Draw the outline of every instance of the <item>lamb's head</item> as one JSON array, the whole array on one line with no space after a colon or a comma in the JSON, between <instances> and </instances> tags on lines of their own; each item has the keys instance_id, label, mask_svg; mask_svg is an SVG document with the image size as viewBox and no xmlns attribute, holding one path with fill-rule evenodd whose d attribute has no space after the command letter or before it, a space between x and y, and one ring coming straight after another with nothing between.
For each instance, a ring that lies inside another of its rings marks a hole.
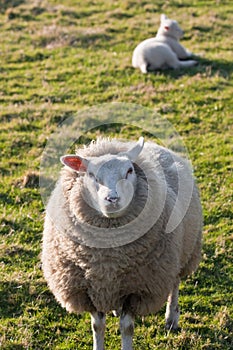
<instances>
[{"instance_id":1,"label":"lamb's head","mask_svg":"<svg viewBox=\"0 0 233 350\"><path fill-rule=\"evenodd\" d=\"M90 206L91 206L104 216L107 217L119 217L126 211L133 198L137 179L133 162L136 160L143 148L144 142L142 136L137 143L131 149L126 152L121 152L117 154L107 154L97 157L92 157L84 158L78 155L66 155L61 158L61 162L73 170L83 174L84 198Z\"/></svg>"},{"instance_id":2,"label":"lamb's head","mask_svg":"<svg viewBox=\"0 0 233 350\"><path fill-rule=\"evenodd\" d=\"M177 22L177 21L167 18L168 17L164 14L162 14L160 19L161 21L160 27L158 31L158 35L162 35L169 36L177 40L178 40L182 37L184 33L182 29L179 26Z\"/></svg>"}]
</instances>

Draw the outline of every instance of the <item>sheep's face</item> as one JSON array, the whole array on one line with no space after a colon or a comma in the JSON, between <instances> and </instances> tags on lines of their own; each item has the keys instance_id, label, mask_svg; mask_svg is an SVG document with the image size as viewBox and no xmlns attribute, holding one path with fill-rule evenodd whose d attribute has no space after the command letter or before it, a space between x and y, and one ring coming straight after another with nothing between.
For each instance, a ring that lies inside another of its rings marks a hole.
<instances>
[{"instance_id":1,"label":"sheep's face","mask_svg":"<svg viewBox=\"0 0 233 350\"><path fill-rule=\"evenodd\" d=\"M184 33L183 31L179 26L177 22L177 21L169 19L165 15L161 15L161 24L158 33L163 35L172 37L176 39L177 40L181 39Z\"/></svg>"},{"instance_id":2,"label":"sheep's face","mask_svg":"<svg viewBox=\"0 0 233 350\"><path fill-rule=\"evenodd\" d=\"M127 157L109 155L91 159L89 162L86 173L84 177L84 183L86 191L86 198L95 209L107 217L114 217L121 216L127 208L131 202L133 197L136 184L136 176L133 164Z\"/></svg>"},{"instance_id":3,"label":"sheep's face","mask_svg":"<svg viewBox=\"0 0 233 350\"><path fill-rule=\"evenodd\" d=\"M137 179L133 163L141 152L144 142L142 137L139 141L130 151L116 155L108 154L97 157L83 158L77 155L68 155L61 158L63 164L76 171L84 173L83 183L84 185L84 199L88 204L94 208L105 217L117 217L122 216L127 209L133 198L136 186Z\"/></svg>"}]
</instances>

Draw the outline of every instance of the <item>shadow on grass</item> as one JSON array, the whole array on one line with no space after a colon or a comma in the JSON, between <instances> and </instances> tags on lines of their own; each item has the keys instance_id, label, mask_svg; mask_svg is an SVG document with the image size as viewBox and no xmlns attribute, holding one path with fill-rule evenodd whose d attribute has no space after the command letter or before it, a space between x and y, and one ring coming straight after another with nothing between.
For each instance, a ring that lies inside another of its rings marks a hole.
<instances>
[{"instance_id":1,"label":"shadow on grass","mask_svg":"<svg viewBox=\"0 0 233 350\"><path fill-rule=\"evenodd\" d=\"M17 7L21 5L26 2L23 0L0 0L0 13L4 13L7 9Z\"/></svg>"},{"instance_id":2,"label":"shadow on grass","mask_svg":"<svg viewBox=\"0 0 233 350\"><path fill-rule=\"evenodd\" d=\"M224 293L228 291L233 293L232 277L229 270L227 268L227 264L229 261L232 252L231 243L227 241L221 244L224 246L218 246L212 243L204 243L203 247L203 251L207 257L207 260L204 261L201 266L198 270L198 280L200 288L204 288L206 295L211 294L213 292L217 295L219 292L219 295ZM220 299L217 301L217 305L225 305L227 302L226 298L225 300Z\"/></svg>"},{"instance_id":3,"label":"shadow on grass","mask_svg":"<svg viewBox=\"0 0 233 350\"><path fill-rule=\"evenodd\" d=\"M112 40L112 36L108 34L104 33L69 33L68 35L65 33L55 33L57 32L45 35L39 37L33 41L33 45L37 48L46 48L50 49L58 47L72 47L86 49L90 49L96 50L102 48L106 48L107 43L108 43ZM37 58L40 53L33 57L28 56L26 59L31 61L39 59ZM47 58L49 57L44 57Z\"/></svg>"},{"instance_id":4,"label":"shadow on grass","mask_svg":"<svg viewBox=\"0 0 233 350\"><path fill-rule=\"evenodd\" d=\"M31 314L35 314L38 310L38 309L42 310L44 308L49 307L51 315L56 315L56 313L62 314L60 313L66 314L66 312L55 300L53 296L46 288L46 283L35 283L35 281L32 283L28 282L22 283L14 281L8 282L2 282L0 292L0 312L1 318L16 318L22 315L26 312Z\"/></svg>"},{"instance_id":5,"label":"shadow on grass","mask_svg":"<svg viewBox=\"0 0 233 350\"><path fill-rule=\"evenodd\" d=\"M202 73L207 71L206 70L206 68L210 69L207 72L210 76L215 76L213 75L218 74L224 78L227 78L233 71L233 66L232 62L220 60L209 60L205 58L196 56L195 58L197 59L198 63L197 69Z\"/></svg>"},{"instance_id":6,"label":"shadow on grass","mask_svg":"<svg viewBox=\"0 0 233 350\"><path fill-rule=\"evenodd\" d=\"M111 36L103 33L102 34L98 33L92 33L94 34L81 35L71 40L70 45L75 47L80 46L85 49L90 48L96 49L99 48L105 48L106 46L106 42L109 42L112 38Z\"/></svg>"},{"instance_id":7,"label":"shadow on grass","mask_svg":"<svg viewBox=\"0 0 233 350\"><path fill-rule=\"evenodd\" d=\"M11 206L15 205L15 199L7 193L3 192L0 192L0 199L1 203L4 203L4 205L13 205ZM4 169L4 172L3 170L2 175L8 176L10 173L11 172L6 169ZM2 224L2 228L3 226L3 225L8 224L8 220L3 219Z\"/></svg>"},{"instance_id":8,"label":"shadow on grass","mask_svg":"<svg viewBox=\"0 0 233 350\"><path fill-rule=\"evenodd\" d=\"M60 10L60 14L63 16L68 18L69 19L82 19L86 17L90 17L90 16L98 14L103 12L104 11L99 8L94 9L94 8L89 9L87 5L87 7L84 12L84 10L77 9L79 10L62 9Z\"/></svg>"}]
</instances>

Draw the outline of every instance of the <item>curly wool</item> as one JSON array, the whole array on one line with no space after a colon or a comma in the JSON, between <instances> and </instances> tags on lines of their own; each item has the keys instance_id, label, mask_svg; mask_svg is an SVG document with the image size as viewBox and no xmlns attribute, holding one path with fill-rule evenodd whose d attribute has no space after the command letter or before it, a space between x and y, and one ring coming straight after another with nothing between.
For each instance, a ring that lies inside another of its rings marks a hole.
<instances>
[{"instance_id":1,"label":"curly wool","mask_svg":"<svg viewBox=\"0 0 233 350\"><path fill-rule=\"evenodd\" d=\"M136 315L144 315L157 312L165 302L177 278L185 276L195 270L200 260L201 234L202 220L200 203L197 189L194 185L191 201L185 216L178 226L170 233L166 233L166 225L176 201L178 189L178 179L174 167L175 162L182 167L184 172L188 172L184 161L169 151L154 144L147 143L139 157L135 168L138 180L137 189L133 200L124 216L114 219L104 218L86 203L83 197L83 176L67 168L62 170L61 176L51 197L47 207L43 239L42 259L44 275L51 290L57 299L68 311L77 313L99 311L106 313L112 310L120 309L123 304L127 302L129 312ZM124 226L138 217L145 207L148 197L153 205L151 209L158 217L154 225L143 236L137 235L142 226L134 228L135 234L138 238L128 243L108 248L95 247L90 244L91 237L98 239L102 229L109 229L110 234L115 231L111 228L122 227L122 233ZM99 139L88 146L78 151L79 155L89 157L125 152L132 145L115 140ZM161 211L159 203L164 196L164 205ZM88 245L85 243L88 236Z\"/></svg>"}]
</instances>

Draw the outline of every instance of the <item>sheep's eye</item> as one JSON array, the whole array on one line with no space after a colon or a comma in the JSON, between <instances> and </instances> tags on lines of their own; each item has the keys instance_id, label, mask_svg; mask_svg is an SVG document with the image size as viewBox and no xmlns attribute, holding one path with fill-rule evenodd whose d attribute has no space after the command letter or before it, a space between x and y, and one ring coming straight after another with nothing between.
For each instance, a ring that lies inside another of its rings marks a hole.
<instances>
[{"instance_id":1,"label":"sheep's eye","mask_svg":"<svg viewBox=\"0 0 233 350\"><path fill-rule=\"evenodd\" d=\"M126 175L126 179L128 176L129 175L133 173L133 169L134 168L130 167L127 172Z\"/></svg>"},{"instance_id":2,"label":"sheep's eye","mask_svg":"<svg viewBox=\"0 0 233 350\"><path fill-rule=\"evenodd\" d=\"M95 180L96 180L95 175L91 172L88 173L88 174L90 178L94 179Z\"/></svg>"}]
</instances>

